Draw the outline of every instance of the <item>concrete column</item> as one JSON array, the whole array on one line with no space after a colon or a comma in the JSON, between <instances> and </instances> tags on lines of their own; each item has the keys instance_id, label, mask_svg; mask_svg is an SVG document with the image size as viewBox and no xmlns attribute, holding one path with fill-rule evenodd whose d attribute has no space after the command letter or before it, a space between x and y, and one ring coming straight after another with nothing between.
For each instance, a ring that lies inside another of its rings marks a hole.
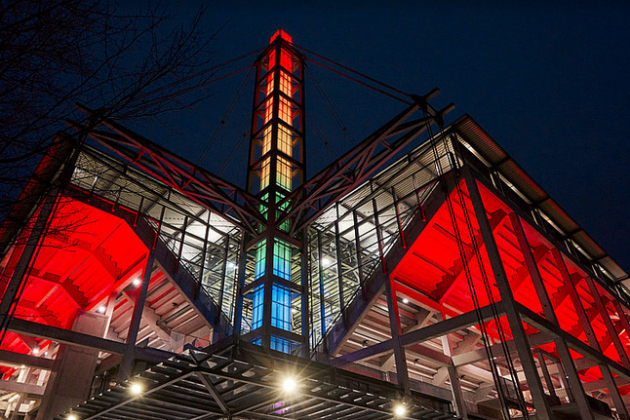
<instances>
[{"instance_id":1,"label":"concrete column","mask_svg":"<svg viewBox=\"0 0 630 420\"><path fill-rule=\"evenodd\" d=\"M94 373L98 360L98 350L64 344L60 346L36 420L46 420L86 400L89 396ZM72 330L81 333L102 337L105 333L105 327L108 321L107 316L91 312L81 311L76 316Z\"/></svg>"}]
</instances>

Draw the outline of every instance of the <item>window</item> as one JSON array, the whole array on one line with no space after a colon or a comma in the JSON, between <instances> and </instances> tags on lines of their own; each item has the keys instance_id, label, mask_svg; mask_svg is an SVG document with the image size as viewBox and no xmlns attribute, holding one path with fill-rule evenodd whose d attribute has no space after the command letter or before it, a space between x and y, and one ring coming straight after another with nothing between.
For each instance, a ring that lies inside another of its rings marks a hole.
<instances>
[{"instance_id":1,"label":"window","mask_svg":"<svg viewBox=\"0 0 630 420\"><path fill-rule=\"evenodd\" d=\"M252 330L262 327L263 312L264 302L264 290L262 284L252 291Z\"/></svg>"},{"instance_id":2,"label":"window","mask_svg":"<svg viewBox=\"0 0 630 420\"><path fill-rule=\"evenodd\" d=\"M291 292L288 288L274 284L273 283L272 290L271 325L274 327L289 331L291 330Z\"/></svg>"},{"instance_id":3,"label":"window","mask_svg":"<svg viewBox=\"0 0 630 420\"><path fill-rule=\"evenodd\" d=\"M265 274L266 256L266 240L262 240L259 244L255 252L255 271L254 278L257 279L261 277Z\"/></svg>"},{"instance_id":4,"label":"window","mask_svg":"<svg viewBox=\"0 0 630 420\"><path fill-rule=\"evenodd\" d=\"M289 244L283 241L279 240L274 240L274 251L273 270L273 274L277 276L286 280L291 280L291 262L292 252L291 248Z\"/></svg>"}]
</instances>

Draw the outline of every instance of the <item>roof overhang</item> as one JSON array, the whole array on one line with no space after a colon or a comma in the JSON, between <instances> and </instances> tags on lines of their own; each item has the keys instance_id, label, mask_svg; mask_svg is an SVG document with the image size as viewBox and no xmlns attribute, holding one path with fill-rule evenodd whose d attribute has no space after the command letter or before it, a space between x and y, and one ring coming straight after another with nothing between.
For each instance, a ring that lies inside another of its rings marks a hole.
<instances>
[{"instance_id":1,"label":"roof overhang","mask_svg":"<svg viewBox=\"0 0 630 420\"><path fill-rule=\"evenodd\" d=\"M582 228L530 175L504 150L489 135L481 126L468 115L463 115L451 125L452 129L461 134L468 143L495 169L526 196L529 201L539 207L554 224L563 230L565 234L577 243L588 255L593 261L599 263L618 281L628 280L628 273L619 266Z\"/></svg>"},{"instance_id":2,"label":"roof overhang","mask_svg":"<svg viewBox=\"0 0 630 420\"><path fill-rule=\"evenodd\" d=\"M191 349L136 376L130 382L112 387L102 394L76 407L71 412L81 420L111 419L132 420L145 420L149 418L195 420L222 418L245 418L269 420L304 419L320 419L327 418L372 420L394 418L394 407L403 401L396 385L316 362L264 349L253 344L227 338L203 350ZM401 418L455 419L455 415L423 406L419 402L422 397L418 394L405 398L406 415ZM293 377L297 383L296 391L289 393L283 390L282 384L287 376ZM143 390L139 395L131 394L131 385L139 383ZM67 419L69 412L55 417L59 420Z\"/></svg>"}]
</instances>

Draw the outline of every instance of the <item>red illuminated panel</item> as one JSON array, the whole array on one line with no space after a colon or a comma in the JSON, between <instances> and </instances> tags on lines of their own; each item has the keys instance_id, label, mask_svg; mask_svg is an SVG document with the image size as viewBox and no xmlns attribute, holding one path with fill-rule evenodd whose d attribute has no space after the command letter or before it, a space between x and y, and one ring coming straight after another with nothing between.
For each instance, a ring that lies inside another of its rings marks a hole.
<instances>
[{"instance_id":1,"label":"red illuminated panel","mask_svg":"<svg viewBox=\"0 0 630 420\"><path fill-rule=\"evenodd\" d=\"M465 185L460 183L463 199L463 205L455 190L449 197L452 203L458 230L464 244L464 262L458 248L455 232L447 205L443 204L431 219L390 276L394 283L394 287L399 295L403 295L421 306L441 311L449 317L475 310L464 265L468 267L474 291L480 306L487 306L491 301L488 291L492 294L492 301L496 302L500 300L485 248ZM505 221L505 211L489 215L492 229L499 229ZM498 325L493 321L487 324L489 335L499 338ZM483 265L483 270L480 268L477 255L474 251L473 237L479 248L479 257ZM501 318L501 326L506 335L510 335L507 322ZM472 226L472 236L468 229L464 211ZM488 282L483 281L485 273Z\"/></svg>"},{"instance_id":2,"label":"red illuminated panel","mask_svg":"<svg viewBox=\"0 0 630 420\"><path fill-rule=\"evenodd\" d=\"M280 29L274 33L270 39L270 44L278 37L290 43L294 42L293 41L291 36L287 34L284 30Z\"/></svg>"},{"instance_id":3,"label":"red illuminated panel","mask_svg":"<svg viewBox=\"0 0 630 420\"><path fill-rule=\"evenodd\" d=\"M140 275L146 263L147 249L128 224L114 215L69 198L62 198L51 220L26 281L15 312L17 318L65 329L71 329L78 311L95 311L100 307L107 304L111 296L120 292L128 286ZM0 348L23 354L47 351L50 342L8 332ZM6 379L14 371L5 369L1 371ZM15 248L14 257L19 256L20 249Z\"/></svg>"}]
</instances>

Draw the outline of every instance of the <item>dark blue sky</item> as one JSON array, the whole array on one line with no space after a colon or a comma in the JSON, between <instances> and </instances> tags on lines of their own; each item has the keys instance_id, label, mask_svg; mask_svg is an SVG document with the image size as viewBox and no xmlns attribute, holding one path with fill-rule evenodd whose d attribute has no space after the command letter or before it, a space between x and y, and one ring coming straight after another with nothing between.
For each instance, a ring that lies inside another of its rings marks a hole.
<instances>
[{"instance_id":1,"label":"dark blue sky","mask_svg":"<svg viewBox=\"0 0 630 420\"><path fill-rule=\"evenodd\" d=\"M628 163L630 159L630 38L629 34L630 5L611 3L600 6L575 6L564 4L511 7L503 5L474 7L458 4L440 7L395 1L378 6L368 2L352 2L350 6L319 2L317 7L295 1L291 7L274 2L231 2L223 7L201 1L182 1L170 3L173 11L184 19L191 16L202 3L209 7L203 24L210 32L225 24L213 45L217 63L266 45L271 34L281 27L292 35L295 43L408 92L423 94L436 86L441 89L436 105L454 102L457 107L450 119L467 112L543 186L626 270L630 270L628 208L630 204ZM213 98L196 108L167 121L172 130L147 125L134 128L195 162L203 151L244 77L245 73L215 85ZM311 70L356 142L399 111L403 107L310 65ZM228 164L224 163L249 128L252 88L251 79L221 134L213 143L203 166L243 186L248 138L242 141ZM334 152L330 152L309 124L307 131L309 167L311 175L349 147L351 142L335 124L330 112L311 83L307 91L307 111ZM239 64L248 65L253 58Z\"/></svg>"}]
</instances>

